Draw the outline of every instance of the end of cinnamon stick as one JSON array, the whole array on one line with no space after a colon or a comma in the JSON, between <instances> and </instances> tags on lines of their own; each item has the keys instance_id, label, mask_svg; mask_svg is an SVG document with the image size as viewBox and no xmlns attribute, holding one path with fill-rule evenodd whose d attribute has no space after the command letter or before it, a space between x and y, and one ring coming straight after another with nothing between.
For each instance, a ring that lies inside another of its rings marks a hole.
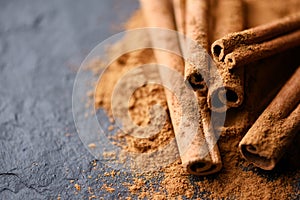
<instances>
[{"instance_id":1,"label":"end of cinnamon stick","mask_svg":"<svg viewBox=\"0 0 300 200\"><path fill-rule=\"evenodd\" d=\"M191 174L199 176L204 176L213 174L221 170L222 166L222 163L214 163L208 162L194 161L196 162L192 162L187 165L187 171Z\"/></svg>"},{"instance_id":2,"label":"end of cinnamon stick","mask_svg":"<svg viewBox=\"0 0 300 200\"><path fill-rule=\"evenodd\" d=\"M239 95L237 91L236 91L232 88L225 88L225 90L219 90L218 95L218 97L222 103L227 104L227 107L236 107L240 106L243 100L242 97L244 95Z\"/></svg>"},{"instance_id":3,"label":"end of cinnamon stick","mask_svg":"<svg viewBox=\"0 0 300 200\"><path fill-rule=\"evenodd\" d=\"M187 77L186 82L188 84L193 88L193 90L202 92L201 91L205 92L207 89L207 87L203 77L202 76L202 75L197 73Z\"/></svg>"},{"instance_id":4,"label":"end of cinnamon stick","mask_svg":"<svg viewBox=\"0 0 300 200\"><path fill-rule=\"evenodd\" d=\"M274 159L265 157L260 155L256 147L252 145L249 145L240 143L239 148L240 151L243 157L247 160L252 163L256 166L262 169L267 170L271 170L275 168L276 162Z\"/></svg>"},{"instance_id":5,"label":"end of cinnamon stick","mask_svg":"<svg viewBox=\"0 0 300 200\"><path fill-rule=\"evenodd\" d=\"M235 91L234 88L226 88L228 87L224 88L226 89L222 88L215 90L211 96L210 100L209 98L209 103L211 110L215 111L216 112L225 112L228 108L233 107L238 107L242 104L243 100L243 95L238 93L238 91Z\"/></svg>"},{"instance_id":6,"label":"end of cinnamon stick","mask_svg":"<svg viewBox=\"0 0 300 200\"><path fill-rule=\"evenodd\" d=\"M212 45L212 48L211 49L214 60L218 61L218 62L223 60L225 55L224 51L224 47L223 43L219 40L215 41Z\"/></svg>"},{"instance_id":7,"label":"end of cinnamon stick","mask_svg":"<svg viewBox=\"0 0 300 200\"><path fill-rule=\"evenodd\" d=\"M212 94L210 98L208 100L208 104L211 110L215 112L226 112L227 108L226 104L221 101L217 93L213 94Z\"/></svg>"},{"instance_id":8,"label":"end of cinnamon stick","mask_svg":"<svg viewBox=\"0 0 300 200\"><path fill-rule=\"evenodd\" d=\"M234 107L238 107L242 104L243 100L243 95L239 95L234 89L229 88L225 88L225 90L223 89L219 89L214 92L211 96L209 103L211 110L215 111L216 112L224 112L229 108Z\"/></svg>"},{"instance_id":9,"label":"end of cinnamon stick","mask_svg":"<svg viewBox=\"0 0 300 200\"><path fill-rule=\"evenodd\" d=\"M228 69L232 69L239 66L236 65L236 61L234 56L231 52L230 54L226 55L225 59L225 63L228 68Z\"/></svg>"}]
</instances>

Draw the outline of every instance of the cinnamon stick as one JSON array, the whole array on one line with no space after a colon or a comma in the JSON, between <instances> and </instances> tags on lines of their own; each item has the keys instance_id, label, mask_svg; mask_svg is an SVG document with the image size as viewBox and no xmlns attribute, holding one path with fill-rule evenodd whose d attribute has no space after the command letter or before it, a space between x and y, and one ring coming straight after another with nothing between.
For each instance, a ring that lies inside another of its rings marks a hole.
<instances>
[{"instance_id":1,"label":"cinnamon stick","mask_svg":"<svg viewBox=\"0 0 300 200\"><path fill-rule=\"evenodd\" d=\"M188 93L194 94L192 90L186 89L183 77L184 70L184 62L180 56L164 51L159 51L155 50L154 54L159 64L169 67L171 70L160 67L159 70L162 81L164 85L171 85L180 89L180 96L176 96L169 90L165 88L165 92L170 115L183 167L190 173L197 175L205 175L216 172L213 166L216 159L210 155L219 155L219 152L217 148L212 148L210 153L203 130L201 119L196 120L197 132L189 132L195 129L193 122L200 113L195 113L195 107L191 102L192 100ZM175 22L170 1L152 0L140 0L141 6L148 26L161 28L175 30ZM150 32L150 37L154 46L165 46L165 49L171 49L175 52L181 51L177 35L171 32L154 30ZM176 70L182 77L182 79L180 79L170 72ZM180 108L184 105L184 109ZM195 101L197 105L199 103Z\"/></svg>"},{"instance_id":2,"label":"cinnamon stick","mask_svg":"<svg viewBox=\"0 0 300 200\"><path fill-rule=\"evenodd\" d=\"M237 46L253 44L262 42L294 31L300 28L300 12L293 14L278 20L274 21L270 23L259 26L239 32L229 34L215 41L212 45L211 51L213 56L216 61L224 61L226 55L234 50Z\"/></svg>"},{"instance_id":3,"label":"cinnamon stick","mask_svg":"<svg viewBox=\"0 0 300 200\"><path fill-rule=\"evenodd\" d=\"M290 33L262 43L249 45L247 46L242 46L236 49L235 49L230 53L225 56L225 62L226 66L230 69L245 65L258 60L274 55L300 45L300 29L298 30Z\"/></svg>"},{"instance_id":4,"label":"cinnamon stick","mask_svg":"<svg viewBox=\"0 0 300 200\"><path fill-rule=\"evenodd\" d=\"M300 129L300 67L299 67L283 87L271 103L259 117L240 142L239 147L240 151L244 158L261 168L267 170L272 170L285 152L288 146L289 146Z\"/></svg>"},{"instance_id":5,"label":"cinnamon stick","mask_svg":"<svg viewBox=\"0 0 300 200\"><path fill-rule=\"evenodd\" d=\"M186 0L186 28L186 34L188 39L186 40L187 44L187 58L185 64L185 80L189 82L193 89L201 92L205 95L207 90L207 85L209 74L208 48L208 21L209 19L208 14L209 4L209 0Z\"/></svg>"},{"instance_id":6,"label":"cinnamon stick","mask_svg":"<svg viewBox=\"0 0 300 200\"><path fill-rule=\"evenodd\" d=\"M230 33L243 30L244 26L243 7L243 2L240 0L216 0L215 18L215 26L213 35L213 39L214 41L219 39Z\"/></svg>"},{"instance_id":7,"label":"cinnamon stick","mask_svg":"<svg viewBox=\"0 0 300 200\"><path fill-rule=\"evenodd\" d=\"M216 62L218 70L216 71L210 71L211 80L210 83L210 87L208 93L208 102L209 106L213 111L220 112L225 112L228 108L235 107L239 107L243 103L244 97L244 69L242 68L233 71L229 71L223 62ZM242 0L218 0L217 3L215 13L215 25L213 37L216 39L224 36L230 33L242 30L244 26L244 22L243 9L244 9ZM216 77L220 76L221 78Z\"/></svg>"},{"instance_id":8,"label":"cinnamon stick","mask_svg":"<svg viewBox=\"0 0 300 200\"><path fill-rule=\"evenodd\" d=\"M182 35L179 35L179 41L181 48L182 53L184 54L185 50L185 25L186 5L186 0L173 0L174 16L175 16L176 28L177 28L176 30Z\"/></svg>"},{"instance_id":9,"label":"cinnamon stick","mask_svg":"<svg viewBox=\"0 0 300 200\"><path fill-rule=\"evenodd\" d=\"M207 104L207 97L203 97L200 90L196 94L198 98L200 109L201 116L203 129L204 134L209 151L211 160L211 167L207 170L207 174L212 174L217 172L221 170L222 166L222 163L217 143L217 138L215 134L215 130L211 122L211 112Z\"/></svg>"}]
</instances>

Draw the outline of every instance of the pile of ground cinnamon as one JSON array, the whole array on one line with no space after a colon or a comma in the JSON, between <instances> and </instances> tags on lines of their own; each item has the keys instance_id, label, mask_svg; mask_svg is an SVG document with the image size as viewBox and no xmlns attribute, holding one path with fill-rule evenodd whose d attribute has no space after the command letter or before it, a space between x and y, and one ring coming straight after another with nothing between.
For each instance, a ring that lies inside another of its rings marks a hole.
<instances>
[{"instance_id":1,"label":"pile of ground cinnamon","mask_svg":"<svg viewBox=\"0 0 300 200\"><path fill-rule=\"evenodd\" d=\"M117 82L122 76L125 73L129 70L141 65L153 62L153 52L149 49L139 51L130 53L122 56L112 63L102 76L95 93L95 108L104 108L110 116L112 116L111 107L111 99L114 88ZM164 94L164 90L162 86L157 84L151 84L138 88L129 99L122 101L129 109L129 114L134 124L141 126L147 126L150 122L150 116L149 109L155 104L159 104L167 113L167 106ZM129 134L124 134L119 132L112 138L118 141L120 146L125 150L132 152L142 153L154 151L159 147L162 148L171 141L174 137L171 123L168 117L165 124L162 128L159 133L148 139L137 139ZM117 140L121 138L126 140ZM144 57L141 59L140 55Z\"/></svg>"},{"instance_id":2,"label":"pile of ground cinnamon","mask_svg":"<svg viewBox=\"0 0 300 200\"><path fill-rule=\"evenodd\" d=\"M238 151L238 145L246 129L253 123L253 119L244 120L251 115L257 117L268 101L259 105L262 106L255 110L250 106L234 112L230 111L223 131L218 143L223 162L223 169L217 174L205 177L198 177L187 174L182 168L180 160L178 160L158 171L139 174L132 172L133 177L130 183L123 184L134 197L152 199L168 199L173 196L179 199L185 198L202 199L204 198L213 199L297 199L300 194L298 186L300 178L300 173L299 169L290 170L280 166L271 173L267 173L255 167L243 159ZM112 116L111 105L111 99L112 93L118 80L129 70L144 64L155 62L154 56L151 49L144 49L123 55L110 65L103 75L99 83L98 81L95 96L95 104L96 108L102 108L107 112L108 116ZM129 101L124 101L128 106L130 115L132 120L136 125L145 126L150 123L149 112L150 108L155 104L160 104L167 114L168 110L162 86L154 84L146 84L135 91ZM140 153L151 152L163 147L169 143L174 137L174 133L168 117L162 130L153 137L148 139L140 139L133 137L129 134L117 134L112 140L119 146L127 151ZM126 29L138 28L144 26L143 18L139 10L129 21ZM246 78L249 85L256 75L257 69L248 72L250 75ZM109 51L115 51L121 46L126 44L126 38L117 44ZM90 64L95 71L99 71L101 61ZM238 117L235 117L237 113L241 114L243 122L241 127ZM113 186L103 188L111 193L115 192ZM248 0L251 9L254 7L253 1ZM253 89L249 89L248 94L254 93ZM250 100L248 104L250 105L255 100ZM254 23L258 23L256 17ZM253 98L259 97L259 95L254 96ZM136 42L140 42L137 38ZM262 74L258 72L258 76Z\"/></svg>"}]
</instances>

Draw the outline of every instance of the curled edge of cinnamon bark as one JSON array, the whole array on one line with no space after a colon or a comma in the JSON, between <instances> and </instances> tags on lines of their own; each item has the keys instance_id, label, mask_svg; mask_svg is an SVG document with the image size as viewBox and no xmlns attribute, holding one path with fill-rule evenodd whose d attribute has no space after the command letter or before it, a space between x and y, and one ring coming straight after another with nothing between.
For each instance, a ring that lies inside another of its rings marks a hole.
<instances>
[{"instance_id":1,"label":"curled edge of cinnamon bark","mask_svg":"<svg viewBox=\"0 0 300 200\"><path fill-rule=\"evenodd\" d=\"M199 123L198 133L194 133L195 137L191 140L190 135L185 132L188 130L181 131L179 126L182 116L180 116L180 106L174 96L169 90L165 89L165 92L170 113L171 120L174 130L182 163L182 164L188 172L196 175L205 175L215 173L219 166L215 166L212 160L216 160L218 158L219 152L217 148L213 148L210 154L207 145L209 142L205 141L205 136L201 128L201 121L197 122ZM141 6L148 26L174 30L175 26L173 12L170 11L170 1L152 0L140 0ZM178 56L171 55L170 53L161 51L154 51L155 56L159 63L167 66L177 71L183 75L184 65L182 58L179 59ZM173 47L179 48L179 43L178 38L171 37L172 39L170 42L170 35L166 34L159 35L159 40L156 40L155 35L150 36L153 43L158 42L163 42L167 43L163 45L171 47L170 49L175 48ZM173 80L173 77L166 74L159 70L161 76L169 80L162 80L163 84L164 81L178 84L178 80ZM186 141L190 141L189 147L184 146ZM193 110L194 108L188 105L191 103L187 103L188 109ZM195 118L195 116L190 116L191 118ZM185 110L181 112L187 112Z\"/></svg>"},{"instance_id":2,"label":"curled edge of cinnamon bark","mask_svg":"<svg viewBox=\"0 0 300 200\"><path fill-rule=\"evenodd\" d=\"M193 140L203 141L206 143L202 145L206 147L207 151L207 155L203 158L202 157L201 151L192 149L193 148L199 148L199 145L192 145L192 148L189 148L182 157L182 162L185 169L191 174L201 176L210 175L219 172L222 168L222 162L219 150L217 143L217 138L215 134L215 130L211 122L211 113L208 107L207 102L207 97L203 95L203 91L196 91L195 94L198 100L201 118L200 124L201 130L198 130L201 132L200 137L202 136L203 138L199 140L197 137L199 137L198 133ZM197 152L198 156L192 156Z\"/></svg>"},{"instance_id":3,"label":"curled edge of cinnamon bark","mask_svg":"<svg viewBox=\"0 0 300 200\"><path fill-rule=\"evenodd\" d=\"M232 108L236 108L240 106L243 103L244 99L244 90L243 90L239 87L235 87L231 85L224 85L220 84L212 87L216 87L216 89L212 90L212 94L209 94L210 98L208 100L208 104L211 110L219 113L226 112L227 109Z\"/></svg>"},{"instance_id":4,"label":"curled edge of cinnamon bark","mask_svg":"<svg viewBox=\"0 0 300 200\"><path fill-rule=\"evenodd\" d=\"M185 163L185 167L189 173L196 175L208 175L216 173L220 171L222 167L222 162L217 143L217 141L214 128L213 128L210 120L211 116L210 117L211 114L207 105L207 101L206 97L203 97L200 91L197 91L196 94L199 104L201 116L201 121L203 129L203 132L206 143L208 149L208 153L209 153L205 159L198 160L200 159L190 160L191 161ZM189 153L188 151L187 154Z\"/></svg>"},{"instance_id":5,"label":"curled edge of cinnamon bark","mask_svg":"<svg viewBox=\"0 0 300 200\"><path fill-rule=\"evenodd\" d=\"M259 43L265 40L268 40L281 35L287 33L291 32L300 28L300 12L295 14L287 16L281 19L259 26L252 28L239 32L231 33L215 41L211 46L211 50L214 60L219 62L224 60L226 55L235 49L237 46L250 44Z\"/></svg>"},{"instance_id":6,"label":"curled edge of cinnamon bark","mask_svg":"<svg viewBox=\"0 0 300 200\"><path fill-rule=\"evenodd\" d=\"M206 147L208 151L206 156L202 157L203 156L199 157L197 150L197 149L188 148L188 150L181 156L182 164L185 170L191 174L199 176L203 176L210 175L216 173L220 171L222 167L222 162L217 144L214 139L209 139L208 136L211 137L211 132L204 131L205 142ZM193 144L193 148L199 148L199 146ZM204 123L203 126L205 126Z\"/></svg>"},{"instance_id":7,"label":"curled edge of cinnamon bark","mask_svg":"<svg viewBox=\"0 0 300 200\"><path fill-rule=\"evenodd\" d=\"M282 36L263 43L240 47L234 50L230 53L225 56L225 62L226 66L230 69L236 68L267 57L271 56L289 49L300 45L300 30L298 30Z\"/></svg>"},{"instance_id":8,"label":"curled edge of cinnamon bark","mask_svg":"<svg viewBox=\"0 0 300 200\"><path fill-rule=\"evenodd\" d=\"M189 173L195 175L200 176L204 176L214 174L218 172L222 169L222 163L220 160L219 155L215 155L209 154L206 159L200 159L190 160L183 165ZM215 152L215 150L212 150L212 152ZM213 156L213 161L212 159Z\"/></svg>"},{"instance_id":9,"label":"curled edge of cinnamon bark","mask_svg":"<svg viewBox=\"0 0 300 200\"><path fill-rule=\"evenodd\" d=\"M207 97L203 97L200 91L199 90L196 94L197 98L198 98L202 122L203 131L209 152L211 160L211 165L210 169L205 172L202 172L203 174L206 173L206 175L215 173L221 170L222 166L222 162L217 143L217 138L215 134L215 130L216 131L211 122L211 112L208 107L207 102Z\"/></svg>"},{"instance_id":10,"label":"curled edge of cinnamon bark","mask_svg":"<svg viewBox=\"0 0 300 200\"><path fill-rule=\"evenodd\" d=\"M300 67L299 67L283 87L271 103L259 117L254 124L249 130L239 144L239 149L243 157L257 166L265 170L272 170L276 165L276 164L281 158L297 133L299 132L300 128Z\"/></svg>"}]
</instances>

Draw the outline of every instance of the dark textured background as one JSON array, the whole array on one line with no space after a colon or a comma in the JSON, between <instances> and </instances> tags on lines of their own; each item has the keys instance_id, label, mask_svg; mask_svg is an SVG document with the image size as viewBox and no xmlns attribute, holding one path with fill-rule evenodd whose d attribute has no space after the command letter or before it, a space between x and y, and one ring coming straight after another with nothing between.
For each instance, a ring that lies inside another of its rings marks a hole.
<instances>
[{"instance_id":1,"label":"dark textured background","mask_svg":"<svg viewBox=\"0 0 300 200\"><path fill-rule=\"evenodd\" d=\"M118 178L102 177L97 181L97 176L104 173L105 167L97 161L97 170L92 170L93 167L91 163L94 159L84 147L77 135L72 116L71 102L72 89L77 69L84 58L90 50L100 42L120 30L119 24L127 19L132 11L137 8L137 1L132 0L6 0L0 0L0 199L55 199L60 195L64 199L86 199L91 196L88 192L88 186L93 187L96 196L108 197L113 198L107 191L98 189L106 182L113 182L118 191L114 195L127 195L127 191L118 183ZM74 180L82 186L81 191L74 197L76 190L69 180Z\"/></svg>"}]
</instances>

